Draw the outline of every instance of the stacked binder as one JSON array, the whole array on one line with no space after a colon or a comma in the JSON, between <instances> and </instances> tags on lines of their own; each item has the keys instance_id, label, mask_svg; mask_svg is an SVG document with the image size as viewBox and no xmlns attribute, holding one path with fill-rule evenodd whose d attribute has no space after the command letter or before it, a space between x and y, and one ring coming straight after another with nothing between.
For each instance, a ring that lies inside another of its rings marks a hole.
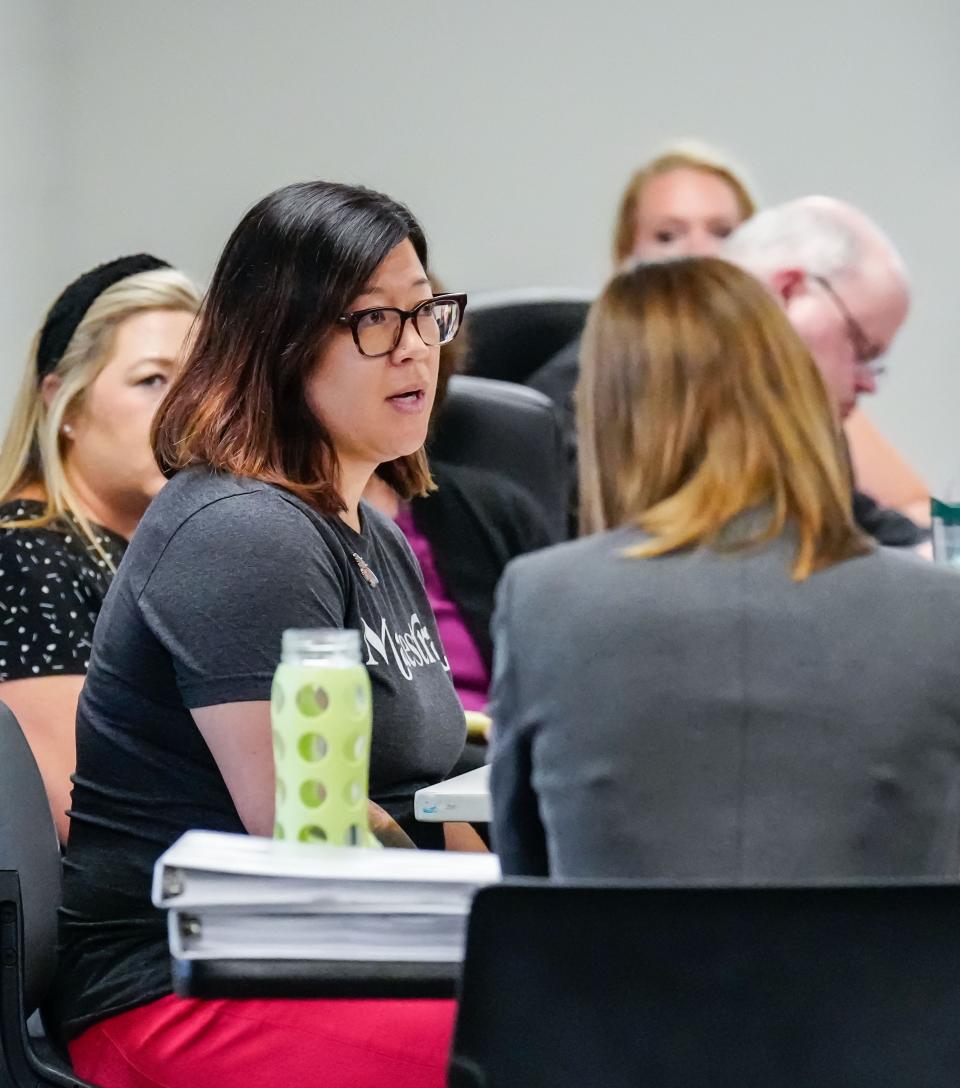
<instances>
[{"instance_id":1,"label":"stacked binder","mask_svg":"<svg viewBox=\"0 0 960 1088\"><path fill-rule=\"evenodd\" d=\"M499 879L499 863L494 855L389 849L365 849L282 842L250 836L194 831L183 836L156 861L152 902L167 911L175 990L185 996L448 996L453 993L462 961L467 917L475 890Z\"/></svg>"}]
</instances>

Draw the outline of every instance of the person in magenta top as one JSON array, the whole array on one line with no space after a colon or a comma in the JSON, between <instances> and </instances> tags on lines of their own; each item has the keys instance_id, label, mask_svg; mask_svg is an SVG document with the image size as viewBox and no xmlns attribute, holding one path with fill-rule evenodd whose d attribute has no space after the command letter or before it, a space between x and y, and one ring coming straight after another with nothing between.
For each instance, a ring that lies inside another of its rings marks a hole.
<instances>
[{"instance_id":1,"label":"person in magenta top","mask_svg":"<svg viewBox=\"0 0 960 1088\"><path fill-rule=\"evenodd\" d=\"M374 475L364 493L364 499L394 519L407 539L421 567L428 598L433 609L455 688L466 711L485 710L491 677L493 652L490 628L496 588L505 566L513 558L559 542L535 498L502 474L484 469L431 460L430 469L438 490L405 503L383 479ZM442 349L434 415L445 397L447 383L458 368L464 347L458 339Z\"/></svg>"},{"instance_id":2,"label":"person in magenta top","mask_svg":"<svg viewBox=\"0 0 960 1088\"><path fill-rule=\"evenodd\" d=\"M411 507L402 507L395 520L410 545L421 567L425 588L433 610L458 694L466 711L481 711L485 709L490 681L490 669L468 629L454 599L448 590L439 572L430 539L418 528Z\"/></svg>"}]
</instances>

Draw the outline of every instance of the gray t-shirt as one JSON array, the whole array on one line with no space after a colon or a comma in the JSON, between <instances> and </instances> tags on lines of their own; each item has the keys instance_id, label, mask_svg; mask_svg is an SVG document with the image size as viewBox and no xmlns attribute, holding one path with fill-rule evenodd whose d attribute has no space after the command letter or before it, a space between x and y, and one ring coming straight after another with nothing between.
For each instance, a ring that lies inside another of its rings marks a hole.
<instances>
[{"instance_id":1,"label":"gray t-shirt","mask_svg":"<svg viewBox=\"0 0 960 1088\"><path fill-rule=\"evenodd\" d=\"M403 536L391 521L362 504L363 532L355 533L338 518L325 518L286 491L266 484L196 468L179 473L153 502L130 544L97 622L90 668L78 709L77 752L61 926L61 952L56 1011L68 1036L106 1016L140 1005L171 991L164 919L149 900L151 869L160 853L191 827L242 833L242 824L218 769L190 713L192 708L268 698L284 628L336 627L360 629L374 696L370 794L424 845L435 845L428 827L412 820L412 792L445 776L462 751L466 728L417 563ZM358 558L376 578L365 577Z\"/></svg>"}]
</instances>

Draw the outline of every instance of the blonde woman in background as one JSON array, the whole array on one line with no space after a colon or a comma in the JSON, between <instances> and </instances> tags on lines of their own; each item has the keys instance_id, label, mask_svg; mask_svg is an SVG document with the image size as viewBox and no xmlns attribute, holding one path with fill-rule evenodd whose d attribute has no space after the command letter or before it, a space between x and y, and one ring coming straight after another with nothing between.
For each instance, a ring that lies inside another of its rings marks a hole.
<instances>
[{"instance_id":1,"label":"blonde woman in background","mask_svg":"<svg viewBox=\"0 0 960 1088\"><path fill-rule=\"evenodd\" d=\"M869 541L853 522L848 465L837 419L815 363L770 291L745 271L714 257L637 266L614 277L592 309L584 335L584 371L578 391L583 538L511 562L496 595L492 761L493 839L505 874L547 874L561 878L654 878L733 881L948 876L960 867L960 679L954 657L960 634L960 580L953 574Z\"/></svg>"},{"instance_id":2,"label":"blonde woman in background","mask_svg":"<svg viewBox=\"0 0 960 1088\"><path fill-rule=\"evenodd\" d=\"M43 778L61 839L66 839L71 775L75 764L75 722L77 701L87 668L94 626L109 584L139 519L164 482L148 441L154 412L178 368L181 352L200 302L198 290L185 276L157 258L142 254L113 260L80 276L61 293L36 336L0 456L0 698L13 710L31 746Z\"/></svg>"},{"instance_id":3,"label":"blonde woman in background","mask_svg":"<svg viewBox=\"0 0 960 1088\"><path fill-rule=\"evenodd\" d=\"M735 228L753 214L757 206L747 183L720 153L701 143L685 142L669 148L633 173L621 197L613 234L612 256L615 268L638 261L649 262L687 256L714 256ZM577 443L573 395L580 370L580 340L579 336L539 368L526 383L551 398L559 409L571 466L570 524L572 532L577 521L576 472Z\"/></svg>"},{"instance_id":4,"label":"blonde woman in background","mask_svg":"<svg viewBox=\"0 0 960 1088\"><path fill-rule=\"evenodd\" d=\"M617 269L629 260L653 261L675 257L716 255L724 239L756 211L756 202L746 181L721 154L701 144L688 141L670 148L637 170L631 177L621 197L613 236L613 262Z\"/></svg>"}]
</instances>

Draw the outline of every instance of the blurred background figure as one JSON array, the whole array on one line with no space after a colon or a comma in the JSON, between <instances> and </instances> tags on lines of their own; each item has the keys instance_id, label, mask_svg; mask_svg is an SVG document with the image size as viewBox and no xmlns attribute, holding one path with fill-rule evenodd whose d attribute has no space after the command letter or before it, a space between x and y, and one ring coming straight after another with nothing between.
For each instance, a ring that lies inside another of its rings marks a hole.
<instances>
[{"instance_id":1,"label":"blurred background figure","mask_svg":"<svg viewBox=\"0 0 960 1088\"><path fill-rule=\"evenodd\" d=\"M112 260L80 276L60 294L37 333L0 455L0 698L13 709L37 759L61 838L66 839L71 774L75 763L75 721L78 696L87 670L94 626L111 580L141 515L164 483L149 442L153 414L177 370L183 348L200 301L199 291L185 275L155 257L142 254Z\"/></svg>"},{"instance_id":2,"label":"blurred background figure","mask_svg":"<svg viewBox=\"0 0 960 1088\"><path fill-rule=\"evenodd\" d=\"M620 199L613 237L613 259L615 269L632 260L653 261L676 257L715 255L735 228L754 213L756 204L748 184L720 153L697 141L674 145L633 173ZM573 393L579 373L579 337L542 366L526 383L549 396L559 406L573 457L576 449Z\"/></svg>"},{"instance_id":3,"label":"blurred background figure","mask_svg":"<svg viewBox=\"0 0 960 1088\"><path fill-rule=\"evenodd\" d=\"M584 371L578 393L584 538L517 560L508 567L497 596L492 765L493 836L505 873L556 876L739 880L947 876L960 866L956 829L960 814L960 679L953 660L960 633L960 582L954 574L869 542L852 518L848 464L836 412L812 359L775 298L758 280L726 261L704 258L638 266L613 278L590 313L584 337ZM869 320L868 333L882 345L897 325L891 316ZM811 296L801 325L819 328Z\"/></svg>"},{"instance_id":4,"label":"blurred background figure","mask_svg":"<svg viewBox=\"0 0 960 1088\"><path fill-rule=\"evenodd\" d=\"M843 422L851 416L861 395L875 393L885 368L882 360L907 316L910 300L906 271L900 255L881 229L858 209L835 199L820 196L801 198L758 213L734 233L723 247L723 255L758 277L781 302L788 317L816 360L837 418ZM854 512L860 527L885 545L916 547L925 534L907 517L882 505L859 489L854 494Z\"/></svg>"},{"instance_id":5,"label":"blurred background figure","mask_svg":"<svg viewBox=\"0 0 960 1088\"><path fill-rule=\"evenodd\" d=\"M618 268L631 259L650 261L673 257L716 255L726 237L757 210L755 200L746 181L725 159L722 154L701 143L691 141L677 144L638 169L631 178L621 198L614 231L613 248L614 267Z\"/></svg>"}]
</instances>

